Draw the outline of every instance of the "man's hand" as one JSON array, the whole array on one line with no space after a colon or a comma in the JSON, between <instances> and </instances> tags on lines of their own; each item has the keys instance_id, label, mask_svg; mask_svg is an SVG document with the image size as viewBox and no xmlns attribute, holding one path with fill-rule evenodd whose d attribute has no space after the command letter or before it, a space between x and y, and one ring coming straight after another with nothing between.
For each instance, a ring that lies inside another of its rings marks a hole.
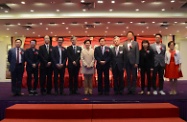
<instances>
[{"instance_id":1,"label":"man's hand","mask_svg":"<svg viewBox=\"0 0 187 122\"><path fill-rule=\"evenodd\" d=\"M48 62L47 65L47 67L51 66L51 62Z\"/></svg>"},{"instance_id":2,"label":"man's hand","mask_svg":"<svg viewBox=\"0 0 187 122\"><path fill-rule=\"evenodd\" d=\"M100 64L103 65L107 62L105 61L100 61Z\"/></svg>"},{"instance_id":3,"label":"man's hand","mask_svg":"<svg viewBox=\"0 0 187 122\"><path fill-rule=\"evenodd\" d=\"M134 67L137 68L138 66L138 64L135 64Z\"/></svg>"},{"instance_id":4,"label":"man's hand","mask_svg":"<svg viewBox=\"0 0 187 122\"><path fill-rule=\"evenodd\" d=\"M75 61L73 61L73 65L77 66L77 65Z\"/></svg>"}]
</instances>

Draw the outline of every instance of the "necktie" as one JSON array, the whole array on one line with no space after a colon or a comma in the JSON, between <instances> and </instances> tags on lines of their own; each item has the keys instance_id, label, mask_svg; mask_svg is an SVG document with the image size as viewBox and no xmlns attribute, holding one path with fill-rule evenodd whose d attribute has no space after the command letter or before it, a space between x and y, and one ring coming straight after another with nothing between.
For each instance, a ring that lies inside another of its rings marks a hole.
<instances>
[{"instance_id":1,"label":"necktie","mask_svg":"<svg viewBox=\"0 0 187 122\"><path fill-rule=\"evenodd\" d=\"M117 57L119 51L119 47L117 47L115 48L116 54Z\"/></svg>"},{"instance_id":2,"label":"necktie","mask_svg":"<svg viewBox=\"0 0 187 122\"><path fill-rule=\"evenodd\" d=\"M74 52L76 55L76 46L74 46Z\"/></svg>"},{"instance_id":3,"label":"necktie","mask_svg":"<svg viewBox=\"0 0 187 122\"><path fill-rule=\"evenodd\" d=\"M17 56L16 63L19 64L19 48L17 48Z\"/></svg>"},{"instance_id":4,"label":"necktie","mask_svg":"<svg viewBox=\"0 0 187 122\"><path fill-rule=\"evenodd\" d=\"M104 54L104 46L101 46L102 54L103 56Z\"/></svg>"},{"instance_id":5,"label":"necktie","mask_svg":"<svg viewBox=\"0 0 187 122\"><path fill-rule=\"evenodd\" d=\"M62 50L60 46L59 49L59 57L60 55L59 60L59 64L63 63L62 62Z\"/></svg>"},{"instance_id":6,"label":"necktie","mask_svg":"<svg viewBox=\"0 0 187 122\"><path fill-rule=\"evenodd\" d=\"M45 46L47 47L47 51L49 54L49 45Z\"/></svg>"}]
</instances>

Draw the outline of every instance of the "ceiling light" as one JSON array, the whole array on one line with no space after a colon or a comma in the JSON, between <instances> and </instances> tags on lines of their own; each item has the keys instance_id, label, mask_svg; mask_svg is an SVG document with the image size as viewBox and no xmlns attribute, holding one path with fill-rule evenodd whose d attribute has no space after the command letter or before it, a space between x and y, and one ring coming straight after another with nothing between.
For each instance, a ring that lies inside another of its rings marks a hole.
<instances>
[{"instance_id":1,"label":"ceiling light","mask_svg":"<svg viewBox=\"0 0 187 122\"><path fill-rule=\"evenodd\" d=\"M6 10L3 12L7 13L10 11Z\"/></svg>"},{"instance_id":2,"label":"ceiling light","mask_svg":"<svg viewBox=\"0 0 187 122\"><path fill-rule=\"evenodd\" d=\"M71 33L71 31L68 32Z\"/></svg>"},{"instance_id":3,"label":"ceiling light","mask_svg":"<svg viewBox=\"0 0 187 122\"><path fill-rule=\"evenodd\" d=\"M179 22L174 22L176 24Z\"/></svg>"},{"instance_id":4,"label":"ceiling light","mask_svg":"<svg viewBox=\"0 0 187 122\"><path fill-rule=\"evenodd\" d=\"M151 23L156 23L154 21Z\"/></svg>"},{"instance_id":5,"label":"ceiling light","mask_svg":"<svg viewBox=\"0 0 187 122\"><path fill-rule=\"evenodd\" d=\"M142 29L142 33L144 33L144 31Z\"/></svg>"},{"instance_id":6,"label":"ceiling light","mask_svg":"<svg viewBox=\"0 0 187 122\"><path fill-rule=\"evenodd\" d=\"M49 33L53 34L53 32L51 32Z\"/></svg>"},{"instance_id":7,"label":"ceiling light","mask_svg":"<svg viewBox=\"0 0 187 122\"><path fill-rule=\"evenodd\" d=\"M9 28L8 28L5 30L9 30Z\"/></svg>"},{"instance_id":8,"label":"ceiling light","mask_svg":"<svg viewBox=\"0 0 187 122\"><path fill-rule=\"evenodd\" d=\"M149 29L148 25L146 28L147 29Z\"/></svg>"},{"instance_id":9,"label":"ceiling light","mask_svg":"<svg viewBox=\"0 0 187 122\"><path fill-rule=\"evenodd\" d=\"M120 35L123 36L123 34Z\"/></svg>"},{"instance_id":10,"label":"ceiling light","mask_svg":"<svg viewBox=\"0 0 187 122\"><path fill-rule=\"evenodd\" d=\"M112 10L114 9L109 9L110 12L114 11Z\"/></svg>"},{"instance_id":11,"label":"ceiling light","mask_svg":"<svg viewBox=\"0 0 187 122\"><path fill-rule=\"evenodd\" d=\"M109 29L109 27L106 27L106 29Z\"/></svg>"},{"instance_id":12,"label":"ceiling light","mask_svg":"<svg viewBox=\"0 0 187 122\"><path fill-rule=\"evenodd\" d=\"M103 1L102 0L98 0L97 3L103 3Z\"/></svg>"},{"instance_id":13,"label":"ceiling light","mask_svg":"<svg viewBox=\"0 0 187 122\"><path fill-rule=\"evenodd\" d=\"M41 25L44 23L39 23Z\"/></svg>"},{"instance_id":14,"label":"ceiling light","mask_svg":"<svg viewBox=\"0 0 187 122\"><path fill-rule=\"evenodd\" d=\"M66 27L66 31L67 30L70 28Z\"/></svg>"},{"instance_id":15,"label":"ceiling light","mask_svg":"<svg viewBox=\"0 0 187 122\"><path fill-rule=\"evenodd\" d=\"M21 4L25 4L25 1L22 1Z\"/></svg>"},{"instance_id":16,"label":"ceiling light","mask_svg":"<svg viewBox=\"0 0 187 122\"><path fill-rule=\"evenodd\" d=\"M59 12L61 10L57 9L56 8L56 12Z\"/></svg>"},{"instance_id":17,"label":"ceiling light","mask_svg":"<svg viewBox=\"0 0 187 122\"><path fill-rule=\"evenodd\" d=\"M141 3L145 3L145 0L142 0Z\"/></svg>"},{"instance_id":18,"label":"ceiling light","mask_svg":"<svg viewBox=\"0 0 187 122\"><path fill-rule=\"evenodd\" d=\"M139 36L141 34L136 34Z\"/></svg>"},{"instance_id":19,"label":"ceiling light","mask_svg":"<svg viewBox=\"0 0 187 122\"><path fill-rule=\"evenodd\" d=\"M173 3L176 1L174 0L169 1L172 3Z\"/></svg>"},{"instance_id":20,"label":"ceiling light","mask_svg":"<svg viewBox=\"0 0 187 122\"><path fill-rule=\"evenodd\" d=\"M178 33L181 31L177 30L177 34Z\"/></svg>"},{"instance_id":21,"label":"ceiling light","mask_svg":"<svg viewBox=\"0 0 187 122\"><path fill-rule=\"evenodd\" d=\"M126 28L127 29L129 29L128 25Z\"/></svg>"},{"instance_id":22,"label":"ceiling light","mask_svg":"<svg viewBox=\"0 0 187 122\"><path fill-rule=\"evenodd\" d=\"M48 28L45 29L48 30Z\"/></svg>"},{"instance_id":23,"label":"ceiling light","mask_svg":"<svg viewBox=\"0 0 187 122\"><path fill-rule=\"evenodd\" d=\"M14 33L17 34L17 32Z\"/></svg>"},{"instance_id":24,"label":"ceiling light","mask_svg":"<svg viewBox=\"0 0 187 122\"><path fill-rule=\"evenodd\" d=\"M135 11L139 11L139 9L135 9Z\"/></svg>"},{"instance_id":25,"label":"ceiling light","mask_svg":"<svg viewBox=\"0 0 187 122\"><path fill-rule=\"evenodd\" d=\"M160 34L162 31L159 31Z\"/></svg>"},{"instance_id":26,"label":"ceiling light","mask_svg":"<svg viewBox=\"0 0 187 122\"><path fill-rule=\"evenodd\" d=\"M111 3L116 3L114 2L116 1L112 0Z\"/></svg>"},{"instance_id":27,"label":"ceiling light","mask_svg":"<svg viewBox=\"0 0 187 122\"><path fill-rule=\"evenodd\" d=\"M87 9L83 9L81 10L85 12L86 10Z\"/></svg>"},{"instance_id":28,"label":"ceiling light","mask_svg":"<svg viewBox=\"0 0 187 122\"><path fill-rule=\"evenodd\" d=\"M107 22L109 24L112 22Z\"/></svg>"},{"instance_id":29,"label":"ceiling light","mask_svg":"<svg viewBox=\"0 0 187 122\"><path fill-rule=\"evenodd\" d=\"M131 21L130 23L132 24L134 22Z\"/></svg>"},{"instance_id":30,"label":"ceiling light","mask_svg":"<svg viewBox=\"0 0 187 122\"><path fill-rule=\"evenodd\" d=\"M17 25L22 25L19 23L17 23Z\"/></svg>"},{"instance_id":31,"label":"ceiling light","mask_svg":"<svg viewBox=\"0 0 187 122\"><path fill-rule=\"evenodd\" d=\"M88 22L85 22L83 23L88 24Z\"/></svg>"},{"instance_id":32,"label":"ceiling light","mask_svg":"<svg viewBox=\"0 0 187 122\"><path fill-rule=\"evenodd\" d=\"M65 24L65 22L62 22L62 24Z\"/></svg>"},{"instance_id":33,"label":"ceiling light","mask_svg":"<svg viewBox=\"0 0 187 122\"><path fill-rule=\"evenodd\" d=\"M34 10L30 10L30 12L34 12Z\"/></svg>"},{"instance_id":34,"label":"ceiling light","mask_svg":"<svg viewBox=\"0 0 187 122\"><path fill-rule=\"evenodd\" d=\"M33 32L31 33L35 34L35 32Z\"/></svg>"},{"instance_id":35,"label":"ceiling light","mask_svg":"<svg viewBox=\"0 0 187 122\"><path fill-rule=\"evenodd\" d=\"M84 32L87 33L87 31Z\"/></svg>"},{"instance_id":36,"label":"ceiling light","mask_svg":"<svg viewBox=\"0 0 187 122\"><path fill-rule=\"evenodd\" d=\"M81 0L81 3L84 3L85 1L86 0Z\"/></svg>"},{"instance_id":37,"label":"ceiling light","mask_svg":"<svg viewBox=\"0 0 187 122\"><path fill-rule=\"evenodd\" d=\"M41 35L38 35L39 38Z\"/></svg>"},{"instance_id":38,"label":"ceiling light","mask_svg":"<svg viewBox=\"0 0 187 122\"><path fill-rule=\"evenodd\" d=\"M165 11L164 7L162 10L161 8L161 11Z\"/></svg>"}]
</instances>

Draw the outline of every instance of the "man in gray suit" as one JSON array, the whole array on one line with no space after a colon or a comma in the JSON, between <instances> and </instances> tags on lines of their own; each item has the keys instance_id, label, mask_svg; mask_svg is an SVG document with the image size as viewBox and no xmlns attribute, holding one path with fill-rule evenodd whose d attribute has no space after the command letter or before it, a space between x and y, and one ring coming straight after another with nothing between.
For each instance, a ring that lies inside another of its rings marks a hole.
<instances>
[{"instance_id":1,"label":"man in gray suit","mask_svg":"<svg viewBox=\"0 0 187 122\"><path fill-rule=\"evenodd\" d=\"M127 79L128 94L135 94L136 88L137 71L137 69L139 61L139 47L137 42L135 41L134 40L134 33L132 31L128 31L130 32L127 32L127 40L124 44L123 47L124 45L124 68L126 69ZM131 79L131 75L132 77L132 82Z\"/></svg>"},{"instance_id":2,"label":"man in gray suit","mask_svg":"<svg viewBox=\"0 0 187 122\"><path fill-rule=\"evenodd\" d=\"M156 85L156 78L158 72L159 78L159 94L164 95L165 95L165 91L164 93L163 88L164 79L163 79L165 64L165 57L166 47L165 45L161 43L162 35L160 34L156 34L155 37L156 42L155 43L151 45L152 50L153 48L154 54L154 63L153 78L153 86L154 92L153 90L153 95L157 95L158 94L156 88L157 90Z\"/></svg>"},{"instance_id":3,"label":"man in gray suit","mask_svg":"<svg viewBox=\"0 0 187 122\"><path fill-rule=\"evenodd\" d=\"M119 95L118 94L122 95L124 90L124 53L123 49L124 50L122 46L118 45L120 44L120 38L116 36L115 35L113 42L115 46L111 49L112 51L112 55L111 66L113 75L114 85L114 89L115 95Z\"/></svg>"},{"instance_id":4,"label":"man in gray suit","mask_svg":"<svg viewBox=\"0 0 187 122\"><path fill-rule=\"evenodd\" d=\"M8 52L8 61L10 64L9 71L10 69L11 75L11 84L13 96L20 96L24 94L22 93L21 93L22 77L23 77L24 67L24 50L21 48L20 47L22 43L21 39L16 39L15 42L15 48L10 49Z\"/></svg>"}]
</instances>

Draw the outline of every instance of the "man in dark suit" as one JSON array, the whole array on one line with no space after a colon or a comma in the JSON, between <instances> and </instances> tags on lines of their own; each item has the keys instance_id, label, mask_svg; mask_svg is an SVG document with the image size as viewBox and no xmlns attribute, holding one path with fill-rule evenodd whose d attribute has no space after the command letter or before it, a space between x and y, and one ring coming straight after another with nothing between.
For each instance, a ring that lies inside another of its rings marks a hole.
<instances>
[{"instance_id":1,"label":"man in dark suit","mask_svg":"<svg viewBox=\"0 0 187 122\"><path fill-rule=\"evenodd\" d=\"M77 38L73 36L72 38L71 36L71 39L72 45L67 48L68 61L68 65L69 79L69 84L70 94L77 94L78 86L78 78L80 67L80 55L82 50L81 47L80 47L76 45L77 39Z\"/></svg>"},{"instance_id":2,"label":"man in dark suit","mask_svg":"<svg viewBox=\"0 0 187 122\"><path fill-rule=\"evenodd\" d=\"M24 94L22 93L21 92L22 80L24 69L24 60L25 62L24 55L24 51L21 47L22 41L21 39L16 39L15 42L15 48L10 49L8 52L8 61L10 64L9 70L11 73L11 84L13 96L20 96Z\"/></svg>"},{"instance_id":3,"label":"man in dark suit","mask_svg":"<svg viewBox=\"0 0 187 122\"><path fill-rule=\"evenodd\" d=\"M26 65L27 77L27 84L29 95L36 95L38 94L36 90L38 85L38 72L39 56L39 51L35 48L36 46L36 40L31 40L30 45L31 47L25 51L25 59L27 63ZM34 85L32 88L32 75L34 75Z\"/></svg>"},{"instance_id":4,"label":"man in dark suit","mask_svg":"<svg viewBox=\"0 0 187 122\"><path fill-rule=\"evenodd\" d=\"M63 46L62 48L62 44L64 40L62 37L59 37L57 41L58 41L58 45L57 46L53 48L52 55L52 62L54 69L54 83L55 93L57 96L59 92L58 91L58 75L60 75L60 94L63 95L64 93L63 89L64 81L64 75L66 66L67 56L67 51Z\"/></svg>"},{"instance_id":5,"label":"man in dark suit","mask_svg":"<svg viewBox=\"0 0 187 122\"><path fill-rule=\"evenodd\" d=\"M119 94L121 94L122 96L124 89L124 55L123 50L124 50L122 46L118 45L120 44L120 38L116 36L116 38L115 36L113 42L115 46L112 49L112 57L111 64L113 76L114 84L114 91L116 95Z\"/></svg>"},{"instance_id":6,"label":"man in dark suit","mask_svg":"<svg viewBox=\"0 0 187 122\"><path fill-rule=\"evenodd\" d=\"M105 46L105 40L104 38L100 38L99 40L100 46L96 47L94 52L94 56L97 61L96 68L97 68L98 80L98 94L101 95L103 94L103 91L105 95L108 95L109 93L109 73L110 63L112 56L111 49L109 47ZM103 77L102 79L103 74L104 72L104 92L103 89Z\"/></svg>"},{"instance_id":7,"label":"man in dark suit","mask_svg":"<svg viewBox=\"0 0 187 122\"><path fill-rule=\"evenodd\" d=\"M40 80L41 94L44 95L46 94L47 91L47 94L51 94L52 84L52 70L53 72L52 68L51 59L52 46L50 44L50 37L46 35L44 38L45 44L39 47L40 64ZM47 90L45 89L46 81L46 76L47 78Z\"/></svg>"},{"instance_id":8,"label":"man in dark suit","mask_svg":"<svg viewBox=\"0 0 187 122\"><path fill-rule=\"evenodd\" d=\"M166 47L165 45L161 43L162 35L158 33L158 34L155 35L155 40L156 42L152 44L151 45L152 50L153 48L154 54L154 61L153 76L153 86L154 92L153 90L153 95L157 95L158 94L156 84L156 77L158 72L159 78L159 94L164 95L165 95L165 92L163 91L164 79L163 79L165 64L165 57Z\"/></svg>"},{"instance_id":9,"label":"man in dark suit","mask_svg":"<svg viewBox=\"0 0 187 122\"><path fill-rule=\"evenodd\" d=\"M126 68L127 78L127 84L128 90L128 94L135 94L136 88L137 73L137 69L139 61L139 47L137 42L135 41L134 40L134 33L132 31L128 31L130 32L127 32L127 40L124 44L123 47L124 45L124 68ZM132 81L131 78L131 74L132 76Z\"/></svg>"}]
</instances>

